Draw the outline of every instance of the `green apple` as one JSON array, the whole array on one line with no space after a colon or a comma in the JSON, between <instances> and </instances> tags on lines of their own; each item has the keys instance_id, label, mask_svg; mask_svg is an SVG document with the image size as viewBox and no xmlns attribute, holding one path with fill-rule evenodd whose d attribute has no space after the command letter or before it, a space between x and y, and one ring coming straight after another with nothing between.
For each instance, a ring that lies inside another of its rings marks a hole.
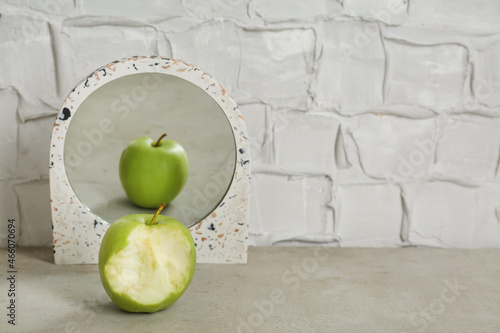
<instances>
[{"instance_id":1,"label":"green apple","mask_svg":"<svg viewBox=\"0 0 500 333\"><path fill-rule=\"evenodd\" d=\"M162 202L169 203L180 193L187 181L189 170L187 154L182 146L178 143L172 140L162 140L167 134L163 134L155 143L150 137L140 137L133 140L122 153L119 164L119 175L122 186L130 200L137 205L144 208L157 208Z\"/></svg>"},{"instance_id":2,"label":"green apple","mask_svg":"<svg viewBox=\"0 0 500 333\"><path fill-rule=\"evenodd\" d=\"M106 292L114 303L123 310L131 312L155 312L166 308L174 303L187 289L195 272L196 260L196 253L194 241L188 229L180 222L170 217L158 215L165 205L163 202L155 214L134 214L125 216L112 223L102 240L99 255L99 271L102 284Z\"/></svg>"}]
</instances>

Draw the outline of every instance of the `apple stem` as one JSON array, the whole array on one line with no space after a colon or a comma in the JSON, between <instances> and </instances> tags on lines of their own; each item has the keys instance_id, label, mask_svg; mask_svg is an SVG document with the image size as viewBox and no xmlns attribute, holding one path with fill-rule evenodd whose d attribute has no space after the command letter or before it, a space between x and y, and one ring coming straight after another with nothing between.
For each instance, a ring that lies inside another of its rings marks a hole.
<instances>
[{"instance_id":1,"label":"apple stem","mask_svg":"<svg viewBox=\"0 0 500 333\"><path fill-rule=\"evenodd\" d=\"M158 147L160 143L160 142L163 138L167 136L167 135L165 132L157 141L155 144L155 147Z\"/></svg>"},{"instance_id":2,"label":"apple stem","mask_svg":"<svg viewBox=\"0 0 500 333\"><path fill-rule=\"evenodd\" d=\"M157 217L166 205L163 201L162 203L159 208L158 208L156 212L151 220L148 225L154 225L156 223L156 219Z\"/></svg>"}]
</instances>

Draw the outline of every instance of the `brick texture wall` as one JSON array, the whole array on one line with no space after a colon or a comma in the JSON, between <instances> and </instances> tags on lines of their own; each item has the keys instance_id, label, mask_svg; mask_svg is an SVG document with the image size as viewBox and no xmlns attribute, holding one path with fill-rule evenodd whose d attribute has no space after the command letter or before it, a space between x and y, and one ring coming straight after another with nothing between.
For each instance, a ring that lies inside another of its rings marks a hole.
<instances>
[{"instance_id":1,"label":"brick texture wall","mask_svg":"<svg viewBox=\"0 0 500 333\"><path fill-rule=\"evenodd\" d=\"M7 216L19 220L21 246L50 245L51 237L48 174L49 141L54 117L68 92L83 77L104 64L125 56L158 54L183 59L208 71L227 87L243 111L252 143L252 184L250 241L252 245L303 245L320 244L376 247L414 245L445 247L500 247L500 2L496 0L311 0L307 1L263 0L177 0L151 1L45 0L41 1L7 0L0 2L0 212L0 245L6 246Z\"/></svg>"}]
</instances>

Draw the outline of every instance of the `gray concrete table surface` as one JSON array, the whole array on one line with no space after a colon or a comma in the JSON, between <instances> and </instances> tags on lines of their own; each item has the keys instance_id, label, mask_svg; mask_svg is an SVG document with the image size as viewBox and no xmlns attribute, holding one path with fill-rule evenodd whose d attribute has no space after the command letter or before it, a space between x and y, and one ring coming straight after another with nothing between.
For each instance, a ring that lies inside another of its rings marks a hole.
<instances>
[{"instance_id":1,"label":"gray concrete table surface","mask_svg":"<svg viewBox=\"0 0 500 333\"><path fill-rule=\"evenodd\" d=\"M500 250L452 250L420 248L376 249L292 247L251 248L247 265L199 264L191 285L183 296L170 308L153 314L131 314L120 310L109 300L100 283L97 265L74 265L58 266L53 263L52 250L48 248L22 248L17 250L16 311L16 326L9 325L7 314L8 266L6 249L1 250L3 261L0 289L2 308L0 332L500 332Z\"/></svg>"}]
</instances>

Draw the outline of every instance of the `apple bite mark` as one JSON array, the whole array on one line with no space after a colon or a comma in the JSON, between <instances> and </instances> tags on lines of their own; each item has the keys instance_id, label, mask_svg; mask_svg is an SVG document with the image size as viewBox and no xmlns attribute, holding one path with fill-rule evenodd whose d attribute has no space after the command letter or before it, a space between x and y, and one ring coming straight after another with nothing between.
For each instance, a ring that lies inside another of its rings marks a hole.
<instances>
[{"instance_id":1,"label":"apple bite mark","mask_svg":"<svg viewBox=\"0 0 500 333\"><path fill-rule=\"evenodd\" d=\"M129 233L127 246L112 256L108 261L105 267L104 273L112 289L119 294L125 294L135 302L145 305L154 305L163 301L173 293L178 293L186 284L190 278L190 270L191 244L182 231L174 228L167 228L156 225L149 226L140 224Z\"/></svg>"}]
</instances>

